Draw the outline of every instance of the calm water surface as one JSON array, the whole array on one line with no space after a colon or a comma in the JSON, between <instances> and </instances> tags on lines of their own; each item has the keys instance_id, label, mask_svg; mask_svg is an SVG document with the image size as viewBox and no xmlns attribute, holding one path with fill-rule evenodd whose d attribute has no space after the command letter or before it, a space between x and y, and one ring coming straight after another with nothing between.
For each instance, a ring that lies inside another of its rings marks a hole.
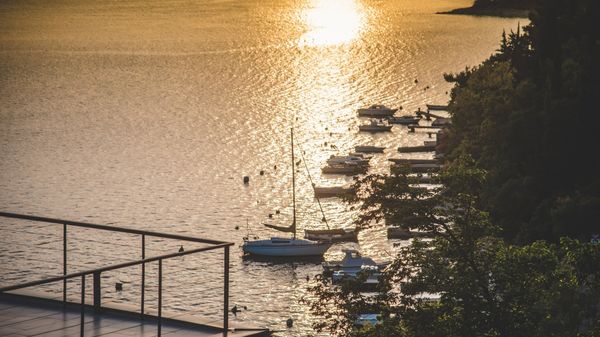
<instances>
[{"instance_id":1,"label":"calm water surface","mask_svg":"<svg viewBox=\"0 0 600 337\"><path fill-rule=\"evenodd\" d=\"M306 278L322 271L319 264L276 264L243 260L239 249L248 222L254 235L265 237L276 234L261 226L269 213L282 212L269 222L282 225L290 223L291 183L289 129L292 125L311 174L318 185L337 185L351 182L351 178L323 175L319 171L328 156L364 144L387 146L386 154L374 158L372 172L388 172L387 158L400 156L395 147L421 144L427 133L408 134L406 129L396 125L390 135L357 134L356 108L379 102L411 112L427 103L447 103L449 86L441 75L478 64L497 48L502 29L516 29L518 19L438 15L433 13L470 4L465 0L316 0L92 1L3 1L0 6L0 206L2 210L191 235L236 242L232 255L231 304L247 305L248 310L232 318L236 322L248 321L279 330L286 336L307 335L313 319L299 299L309 297ZM0 284L61 274L61 228L1 220ZM220 319L222 254L208 253L166 262L166 307L173 311L191 311L210 318ZM74 229L70 235L72 271L139 257L139 238ZM138 304L139 269L104 274L106 300ZM360 235L358 244L334 245L327 254L328 259L339 257L343 248L354 247L380 261L389 259L395 249L382 230L367 230ZM305 168L298 175L299 228L317 228L322 225ZM322 201L331 226L352 227L354 211L334 198ZM148 254L171 252L180 247L177 242L151 240ZM149 306L155 305L154 267L150 267ZM117 279L125 283L124 291L115 294L113 284ZM295 318L294 329L284 329L287 317ZM245 174L252 179L247 187L241 183ZM45 290L56 293L61 287L49 286ZM73 283L73 296L77 296L77 284Z\"/></svg>"}]
</instances>

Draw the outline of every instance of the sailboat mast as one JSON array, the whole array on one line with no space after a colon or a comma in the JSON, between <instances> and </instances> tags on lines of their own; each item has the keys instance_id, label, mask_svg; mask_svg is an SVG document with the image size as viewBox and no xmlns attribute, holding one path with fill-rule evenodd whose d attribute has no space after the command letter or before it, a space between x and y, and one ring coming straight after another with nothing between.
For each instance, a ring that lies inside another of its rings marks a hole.
<instances>
[{"instance_id":1,"label":"sailboat mast","mask_svg":"<svg viewBox=\"0 0 600 337\"><path fill-rule=\"evenodd\" d=\"M295 187L295 165L294 148L293 127L291 129L291 144L292 174L292 185L293 207L293 220L292 224L293 230L293 238L295 241L296 237L296 208Z\"/></svg>"}]
</instances>

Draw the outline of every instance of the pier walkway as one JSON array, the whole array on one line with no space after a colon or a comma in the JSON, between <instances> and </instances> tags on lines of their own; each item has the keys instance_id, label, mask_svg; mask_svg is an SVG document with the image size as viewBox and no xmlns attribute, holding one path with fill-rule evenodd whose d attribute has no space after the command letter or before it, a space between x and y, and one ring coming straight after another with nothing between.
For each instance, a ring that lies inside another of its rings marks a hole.
<instances>
[{"instance_id":1,"label":"pier walkway","mask_svg":"<svg viewBox=\"0 0 600 337\"><path fill-rule=\"evenodd\" d=\"M0 336L11 337L32 336L49 337L78 336L81 331L81 312L79 304L71 303L65 306L59 301L38 298L39 294L24 295L6 294L0 294ZM157 320L155 316L146 315L143 320L137 315L129 313L124 310L103 308L101 312L98 312L88 305L85 309L83 336L92 336L122 337L129 336L138 337L157 336ZM235 337L258 336L268 336L267 330L258 328L240 327L230 327L230 331L226 334L218 327L207 324L166 317L163 313L162 324L162 335L172 337L207 337L228 336Z\"/></svg>"}]
</instances>

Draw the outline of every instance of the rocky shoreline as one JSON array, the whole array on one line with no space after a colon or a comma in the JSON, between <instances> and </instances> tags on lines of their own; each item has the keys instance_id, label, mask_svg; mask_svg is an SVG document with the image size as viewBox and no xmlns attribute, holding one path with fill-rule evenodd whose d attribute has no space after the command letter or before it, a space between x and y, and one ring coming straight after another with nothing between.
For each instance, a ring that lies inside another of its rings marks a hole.
<instances>
[{"instance_id":1,"label":"rocky shoreline","mask_svg":"<svg viewBox=\"0 0 600 337\"><path fill-rule=\"evenodd\" d=\"M443 12L439 12L436 14L466 15L483 16L506 17L517 17L528 18L530 10L525 9L503 8L480 8L471 7L467 8L462 8L456 9L449 11Z\"/></svg>"}]
</instances>

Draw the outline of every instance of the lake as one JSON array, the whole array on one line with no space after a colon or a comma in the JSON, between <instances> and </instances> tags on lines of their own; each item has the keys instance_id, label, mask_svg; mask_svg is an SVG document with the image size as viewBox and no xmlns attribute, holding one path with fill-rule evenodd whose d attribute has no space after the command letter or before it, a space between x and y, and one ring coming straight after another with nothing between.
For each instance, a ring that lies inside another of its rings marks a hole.
<instances>
[{"instance_id":1,"label":"lake","mask_svg":"<svg viewBox=\"0 0 600 337\"><path fill-rule=\"evenodd\" d=\"M94 1L2 1L0 15L0 210L233 241L230 303L249 307L231 320L251 322L280 331L282 336L307 335L314 320L300 298L308 298L306 277L321 273L320 264L302 263L278 264L243 260L240 246L249 226L252 235L265 238L276 234L261 223L289 224L291 213L290 127L295 128L296 154L302 160L297 177L298 228L323 228L307 172L318 186L350 184L352 177L321 174L320 169L331 154L349 152L356 144L387 146L386 153L373 158L371 173L389 173L388 158L401 157L394 148L420 144L429 139L426 132L409 133L405 127L395 126L390 134L359 134L356 108L378 103L401 108L408 114L428 103L447 104L451 87L441 75L477 65L498 48L502 31L528 23L525 19L439 15L434 13L471 4L462 0L312 0ZM61 274L61 227L1 220L0 284ZM165 308L220 319L222 291L222 254L206 253L165 262ZM69 244L73 271L139 258L139 238L74 229ZM389 260L397 248L386 238L384 228L361 231L358 243L334 244L325 258L340 258L344 248L355 248L379 261ZM139 268L106 274L105 299L136 304L139 298ZM330 226L352 228L356 212L338 199L324 199L322 204ZM180 247L178 242L152 241L147 254L174 252ZM155 305L156 284L150 276L148 291L149 306ZM122 293L113 291L116 280L125 283ZM296 322L291 330L284 326L289 316ZM45 290L57 294L61 286L47 286ZM243 176L251 177L248 186L242 183ZM72 284L73 296L77 296L77 284Z\"/></svg>"}]
</instances>

